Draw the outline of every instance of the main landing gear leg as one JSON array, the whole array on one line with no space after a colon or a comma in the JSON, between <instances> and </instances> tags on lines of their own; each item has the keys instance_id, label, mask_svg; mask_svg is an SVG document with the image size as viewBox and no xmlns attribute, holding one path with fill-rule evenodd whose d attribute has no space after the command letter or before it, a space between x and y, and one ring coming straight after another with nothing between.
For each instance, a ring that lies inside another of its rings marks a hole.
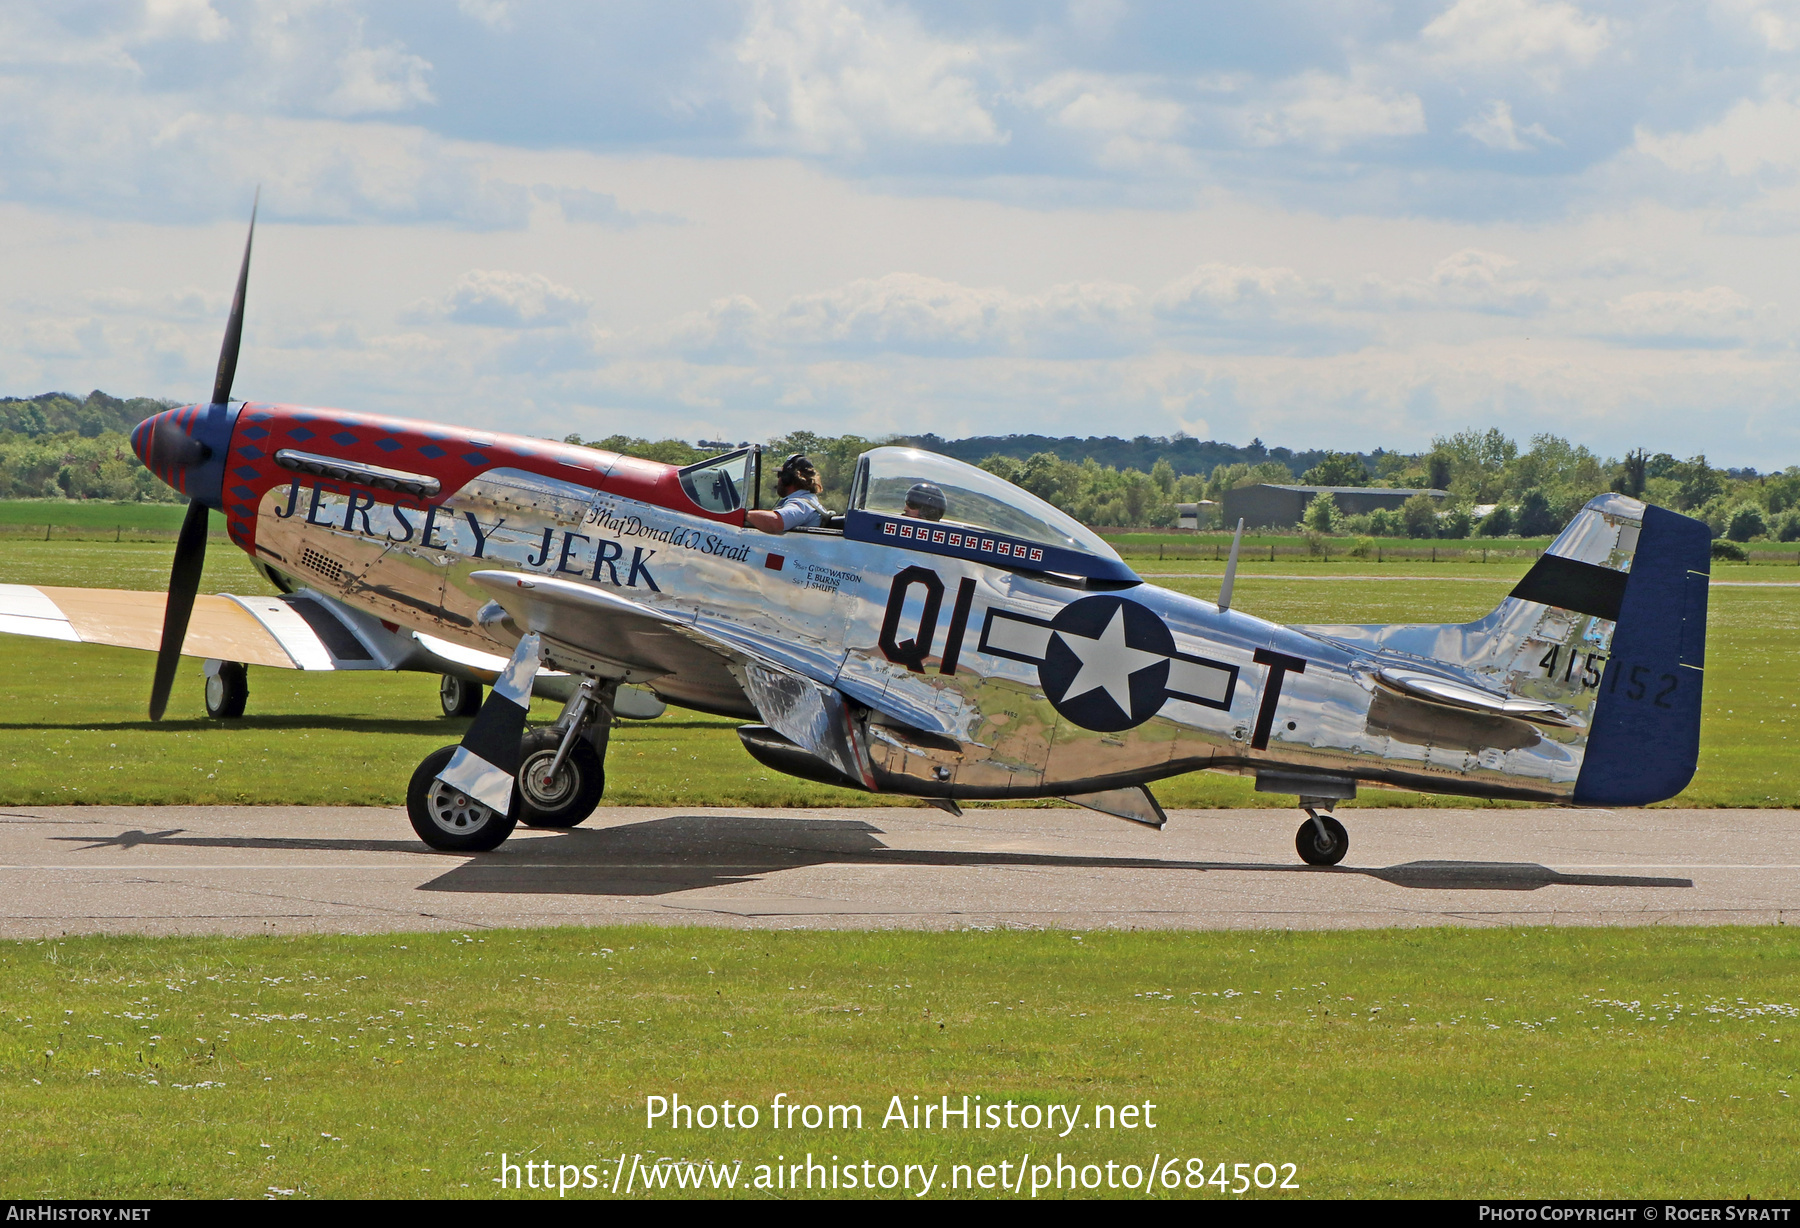
<instances>
[{"instance_id":1,"label":"main landing gear leg","mask_svg":"<svg viewBox=\"0 0 1800 1228\"><path fill-rule=\"evenodd\" d=\"M451 852L481 852L495 849L512 832L523 803L517 779L532 685L541 661L539 634L526 633L460 743L442 748L426 757L415 772L407 790L407 813L417 835L432 848Z\"/></svg>"},{"instance_id":2,"label":"main landing gear leg","mask_svg":"<svg viewBox=\"0 0 1800 1228\"><path fill-rule=\"evenodd\" d=\"M519 776L519 820L532 827L566 828L578 825L595 810L604 791L604 753L609 739L618 681L590 678L583 681L554 726L527 732L522 742Z\"/></svg>"},{"instance_id":3,"label":"main landing gear leg","mask_svg":"<svg viewBox=\"0 0 1800 1228\"><path fill-rule=\"evenodd\" d=\"M1334 807L1335 798L1301 797L1300 803L1308 818L1300 827L1296 836L1296 848L1303 861L1313 866L1329 866L1341 863L1348 851L1348 837L1345 828L1329 812ZM1318 812L1322 809L1328 812L1323 817Z\"/></svg>"}]
</instances>

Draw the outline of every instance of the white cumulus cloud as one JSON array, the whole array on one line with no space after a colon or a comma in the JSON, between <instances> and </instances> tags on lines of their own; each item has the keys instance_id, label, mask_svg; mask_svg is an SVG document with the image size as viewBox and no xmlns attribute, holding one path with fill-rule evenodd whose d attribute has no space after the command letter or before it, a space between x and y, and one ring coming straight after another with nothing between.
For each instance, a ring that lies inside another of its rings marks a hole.
<instances>
[{"instance_id":1,"label":"white cumulus cloud","mask_svg":"<svg viewBox=\"0 0 1800 1228\"><path fill-rule=\"evenodd\" d=\"M421 57L408 53L398 44L381 47L368 47L359 44L344 50L338 61L339 80L335 89L320 101L319 109L328 114L343 116L401 111L436 101L426 80L431 64Z\"/></svg>"},{"instance_id":2,"label":"white cumulus cloud","mask_svg":"<svg viewBox=\"0 0 1800 1228\"><path fill-rule=\"evenodd\" d=\"M1703 289L1676 291L1645 291L1620 297L1605 304L1613 335L1639 343L1712 346L1736 344L1762 314L1748 297L1726 286L1717 285Z\"/></svg>"},{"instance_id":3,"label":"white cumulus cloud","mask_svg":"<svg viewBox=\"0 0 1800 1228\"><path fill-rule=\"evenodd\" d=\"M1427 276L1398 282L1372 277L1364 285L1363 305L1373 308L1429 309L1446 308L1486 314L1523 315L1538 313L1550 305L1550 291L1541 281L1521 275L1519 261L1500 253L1467 247L1439 260Z\"/></svg>"},{"instance_id":4,"label":"white cumulus cloud","mask_svg":"<svg viewBox=\"0 0 1800 1228\"><path fill-rule=\"evenodd\" d=\"M1529 152L1537 147L1533 142L1562 145L1539 124L1531 124L1521 129L1515 123L1510 104L1503 100L1493 100L1483 111L1457 129L1487 147L1514 152Z\"/></svg>"},{"instance_id":5,"label":"white cumulus cloud","mask_svg":"<svg viewBox=\"0 0 1800 1228\"><path fill-rule=\"evenodd\" d=\"M1427 131L1424 107L1418 95L1402 89L1387 88L1366 80L1309 70L1275 88L1273 102L1247 110L1243 118L1246 137L1252 145L1270 145L1297 141L1330 152L1368 139L1410 136Z\"/></svg>"},{"instance_id":6,"label":"white cumulus cloud","mask_svg":"<svg viewBox=\"0 0 1800 1228\"><path fill-rule=\"evenodd\" d=\"M230 25L212 6L209 0L146 0L144 7L144 34L152 38L192 38L204 42L216 42L225 37Z\"/></svg>"},{"instance_id":7,"label":"white cumulus cloud","mask_svg":"<svg viewBox=\"0 0 1800 1228\"><path fill-rule=\"evenodd\" d=\"M1443 62L1486 68L1530 67L1539 71L1546 83L1553 83L1555 67L1562 65L1586 66L1594 62L1613 40L1612 26L1606 17L1590 16L1574 5L1557 0L1459 0L1423 28L1422 39Z\"/></svg>"},{"instance_id":8,"label":"white cumulus cloud","mask_svg":"<svg viewBox=\"0 0 1800 1228\"><path fill-rule=\"evenodd\" d=\"M1046 114L1059 129L1093 144L1097 164L1113 169L1164 166L1186 167L1190 157L1178 142L1188 121L1185 106L1167 97L1158 97L1140 84L1092 73L1058 73L1024 91L1023 101Z\"/></svg>"},{"instance_id":9,"label":"white cumulus cloud","mask_svg":"<svg viewBox=\"0 0 1800 1228\"><path fill-rule=\"evenodd\" d=\"M1770 79L1761 98L1739 100L1719 121L1689 131L1658 134L1640 126L1636 134L1636 149L1675 170L1689 174L1710 174L1720 172L1735 176L1751 175L1767 169L1789 170L1800 164L1800 105L1795 100L1800 84L1788 78Z\"/></svg>"},{"instance_id":10,"label":"white cumulus cloud","mask_svg":"<svg viewBox=\"0 0 1800 1228\"><path fill-rule=\"evenodd\" d=\"M761 143L816 153L856 153L872 143L894 140L932 145L977 145L1003 143L1007 138L982 100L976 77L981 68L983 47L933 37L909 11L876 4L853 4L835 0L758 0L746 30L731 51L735 61L747 72L752 96L749 104L752 135Z\"/></svg>"},{"instance_id":11,"label":"white cumulus cloud","mask_svg":"<svg viewBox=\"0 0 1800 1228\"><path fill-rule=\"evenodd\" d=\"M555 283L543 275L500 270L475 270L462 274L444 295L416 303L405 315L410 322L424 322L440 318L457 323L506 328L547 327L574 323L586 318L592 299L575 289Z\"/></svg>"}]
</instances>

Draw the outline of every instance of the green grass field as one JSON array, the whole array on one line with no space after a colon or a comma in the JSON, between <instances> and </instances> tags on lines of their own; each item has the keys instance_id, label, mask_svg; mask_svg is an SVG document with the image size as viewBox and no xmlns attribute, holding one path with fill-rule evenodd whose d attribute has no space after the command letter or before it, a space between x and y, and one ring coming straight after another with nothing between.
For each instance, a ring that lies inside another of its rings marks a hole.
<instances>
[{"instance_id":1,"label":"green grass field","mask_svg":"<svg viewBox=\"0 0 1800 1228\"><path fill-rule=\"evenodd\" d=\"M1439 539L1368 538L1367 561L1402 560L1409 562L1467 560L1491 564L1533 559L1552 539L1547 538ZM1138 565L1157 560L1204 560L1222 563L1229 555L1233 536L1230 532L1206 531L1109 530L1101 534L1122 557ZM1272 549L1277 560L1359 561L1362 556L1351 557L1362 539L1352 536L1327 536L1314 545L1298 533L1247 530L1240 545L1240 561L1269 561Z\"/></svg>"},{"instance_id":2,"label":"green grass field","mask_svg":"<svg viewBox=\"0 0 1800 1228\"><path fill-rule=\"evenodd\" d=\"M169 706L172 718L154 726L144 717L153 663L148 654L0 635L0 803L399 803L413 767L427 752L459 738L463 725L439 717L434 680L429 676L251 670L249 716L231 724L204 720L198 662L183 667ZM1800 723L1800 661L1789 649L1800 630L1800 588L1714 588L1701 768L1693 785L1672 805L1789 806L1800 804L1800 776L1791 739ZM768 771L744 754L729 721L674 710L656 722L626 724L616 731L608 760L608 800L614 804L794 806L892 804L892 800L820 786ZM1283 580L1246 571L1237 582L1237 608L1282 622L1466 620L1493 608L1525 565L1459 578L1441 574L1377 580ZM159 589L167 583L167 543L0 541L0 582ZM1243 778L1201 772L1161 783L1155 791L1166 806L1288 806L1290 799L1256 792ZM215 546L208 554L204 588L242 593L272 592L239 551ZM1470 805L1464 800L1369 789L1358 805ZM1165 586L1209 596L1217 593L1214 578L1163 577ZM1760 578L1763 569L1744 567L1732 573Z\"/></svg>"},{"instance_id":3,"label":"green grass field","mask_svg":"<svg viewBox=\"0 0 1800 1228\"><path fill-rule=\"evenodd\" d=\"M0 533L8 535L48 534L56 540L104 540L172 536L179 530L187 507L174 503L111 502L85 500L36 499L32 500L0 500ZM224 520L216 511L210 519L213 533L224 535Z\"/></svg>"},{"instance_id":4,"label":"green grass field","mask_svg":"<svg viewBox=\"0 0 1800 1228\"><path fill-rule=\"evenodd\" d=\"M1788 930L1447 930L1287 933L779 933L643 927L279 939L85 939L0 944L0 1187L11 1197L491 1196L501 1157L595 1167L606 1182L619 1155L742 1163L741 1186L776 1157L937 1166L941 1190L955 1164L1098 1164L1177 1160L1175 1180L1260 1164L1293 1165L1294 1190L1249 1191L1259 1197L1785 1197L1800 1185L1800 938ZM1083 1106L1075 1129L913 1130L880 1125L895 1095L904 1107L967 1095L985 1103ZM758 1129L646 1129L646 1097L759 1105ZM861 1105L863 1129L772 1129L769 1106L779 1092L800 1103ZM1155 1129L1093 1129L1092 1106L1148 1103ZM1181 1196L1230 1197L1210 1184Z\"/></svg>"},{"instance_id":5,"label":"green grass field","mask_svg":"<svg viewBox=\"0 0 1800 1228\"><path fill-rule=\"evenodd\" d=\"M1296 534L1247 531L1240 549L1240 563L1324 566L1336 568L1400 564L1410 569L1428 563L1434 566L1456 565L1503 566L1526 565L1548 546L1552 538L1440 539L1359 538L1354 536L1330 536L1313 543ZM1154 570L1157 564L1208 563L1222 567L1230 552L1231 534L1218 532L1109 530L1102 534L1124 559L1141 569ZM1760 566L1800 566L1800 542L1757 541L1746 545L1753 564Z\"/></svg>"}]
</instances>

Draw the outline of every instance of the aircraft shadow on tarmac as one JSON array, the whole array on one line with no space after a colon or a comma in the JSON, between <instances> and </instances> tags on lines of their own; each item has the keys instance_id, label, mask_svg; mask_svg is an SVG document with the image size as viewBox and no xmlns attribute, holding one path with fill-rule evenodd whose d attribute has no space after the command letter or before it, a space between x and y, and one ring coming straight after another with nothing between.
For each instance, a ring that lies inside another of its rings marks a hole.
<instances>
[{"instance_id":1,"label":"aircraft shadow on tarmac","mask_svg":"<svg viewBox=\"0 0 1800 1228\"><path fill-rule=\"evenodd\" d=\"M80 843L82 851L101 849L170 848L223 848L252 851L310 851L400 853L423 854L428 850L417 839L346 839L291 837L239 837L186 835L184 829L176 828L153 833L140 830L127 831L113 837L71 836L49 837L54 841Z\"/></svg>"},{"instance_id":2,"label":"aircraft shadow on tarmac","mask_svg":"<svg viewBox=\"0 0 1800 1228\"><path fill-rule=\"evenodd\" d=\"M493 853L471 857L418 889L451 892L626 896L652 896L754 881L781 871L823 865L983 866L1361 875L1409 889L1534 891L1550 885L1691 889L1692 879L1635 875L1567 874L1535 863L1419 861L1386 867L1316 867L1288 864L970 850L898 849L881 842L882 830L866 822L760 815L752 816L674 816L593 829L569 829L552 837L512 842ZM288 851L404 853L435 858L458 856L427 853L418 840L188 835L182 828L157 832L129 831L114 837L58 836L50 839L81 844L83 850L153 847Z\"/></svg>"},{"instance_id":3,"label":"aircraft shadow on tarmac","mask_svg":"<svg viewBox=\"0 0 1800 1228\"><path fill-rule=\"evenodd\" d=\"M770 816L674 816L598 829L570 829L554 838L504 847L501 854L472 859L420 887L424 890L458 892L646 896L743 883L785 870L822 865L982 866L1364 875L1412 889L1530 891L1551 885L1692 888L1691 879L1617 875L1567 874L1531 863L1416 862L1382 868L1334 867L1321 869L1297 864L1175 860L1159 858L968 850L900 849L882 843L882 830L866 822Z\"/></svg>"}]
</instances>

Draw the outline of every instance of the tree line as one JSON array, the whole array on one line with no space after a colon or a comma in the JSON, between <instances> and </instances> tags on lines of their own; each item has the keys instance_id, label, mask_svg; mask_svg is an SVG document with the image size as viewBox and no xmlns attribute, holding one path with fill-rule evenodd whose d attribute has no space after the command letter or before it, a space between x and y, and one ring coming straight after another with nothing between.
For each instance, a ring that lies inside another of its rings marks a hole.
<instances>
[{"instance_id":1,"label":"tree line","mask_svg":"<svg viewBox=\"0 0 1800 1228\"><path fill-rule=\"evenodd\" d=\"M50 393L31 398L0 397L0 498L65 498L161 502L180 502L180 495L153 477L129 448L128 432L145 418L174 404L149 398L118 399L96 390L84 398L65 393Z\"/></svg>"},{"instance_id":2,"label":"tree line","mask_svg":"<svg viewBox=\"0 0 1800 1228\"><path fill-rule=\"evenodd\" d=\"M1157 456L1146 469L1105 465L1092 455L1076 460L1046 449L1020 457L1008 452L989 452L978 466L1022 487L1086 524L1104 527L1174 528L1180 503L1219 502L1227 490L1262 483L1336 487L1375 487L1445 491L1446 498L1415 494L1399 508L1346 517L1328 493L1311 501L1298 528L1317 532L1414 538L1537 537L1554 534L1593 496L1613 490L1702 519L1717 536L1741 542L1763 539L1800 541L1800 466L1766 475L1711 466L1704 455L1681 459L1667 453L1632 452L1623 458L1603 458L1554 434L1534 435L1525 449L1496 427L1435 437L1429 449L1414 453L1263 450L1264 459L1223 461L1205 472L1181 473L1169 456ZM763 506L773 501L772 475L781 458L792 452L808 453L820 470L827 507L845 507L857 457L875 445L940 443L933 437L825 436L801 430L769 441L764 469ZM692 463L720 451L676 440L655 441L620 435L588 441L588 445L678 464Z\"/></svg>"},{"instance_id":3,"label":"tree line","mask_svg":"<svg viewBox=\"0 0 1800 1228\"><path fill-rule=\"evenodd\" d=\"M761 505L774 502L773 476L782 456L807 453L820 470L827 507L845 507L857 458L871 447L901 442L954 456L992 447L976 463L1092 526L1173 528L1180 503L1218 502L1229 489L1261 483L1443 490L1446 498L1415 496L1398 509L1345 517L1329 495L1312 500L1299 527L1315 532L1404 537L1541 536L1557 532L1589 498L1611 489L1700 518L1721 539L1800 541L1800 466L1769 474L1711 466L1704 455L1687 458L1641 451L1606 459L1552 434L1535 435L1524 448L1495 427L1438 436L1420 453L1270 449L1257 440L1243 448L1183 436L1091 439L1009 436L945 442L934 436L870 438L797 431L767 441ZM117 399L97 390L84 397L54 392L31 398L0 398L0 498L67 498L175 502L181 497L149 474L130 450L127 434L139 422L173 403L149 398ZM589 440L571 434L565 441L675 464L688 464L717 454L729 445L618 435ZM1104 463L1112 455L1137 457L1145 466ZM1201 460L1229 456L1204 469Z\"/></svg>"},{"instance_id":4,"label":"tree line","mask_svg":"<svg viewBox=\"0 0 1800 1228\"><path fill-rule=\"evenodd\" d=\"M1668 453L1631 452L1623 458L1603 458L1554 434L1536 434L1524 450L1497 428L1469 430L1435 438L1429 450L1416 454L1386 453L1372 466L1352 454L1335 453L1301 476L1301 484L1435 489L1449 492L1444 500L1416 494L1399 508L1343 517L1329 495L1316 496L1306 507L1301 526L1312 531L1412 537L1539 537L1557 533L1590 498L1612 490L1689 515L1706 522L1716 539L1800 541L1800 466L1769 474L1713 467L1704 455L1680 459Z\"/></svg>"}]
</instances>

